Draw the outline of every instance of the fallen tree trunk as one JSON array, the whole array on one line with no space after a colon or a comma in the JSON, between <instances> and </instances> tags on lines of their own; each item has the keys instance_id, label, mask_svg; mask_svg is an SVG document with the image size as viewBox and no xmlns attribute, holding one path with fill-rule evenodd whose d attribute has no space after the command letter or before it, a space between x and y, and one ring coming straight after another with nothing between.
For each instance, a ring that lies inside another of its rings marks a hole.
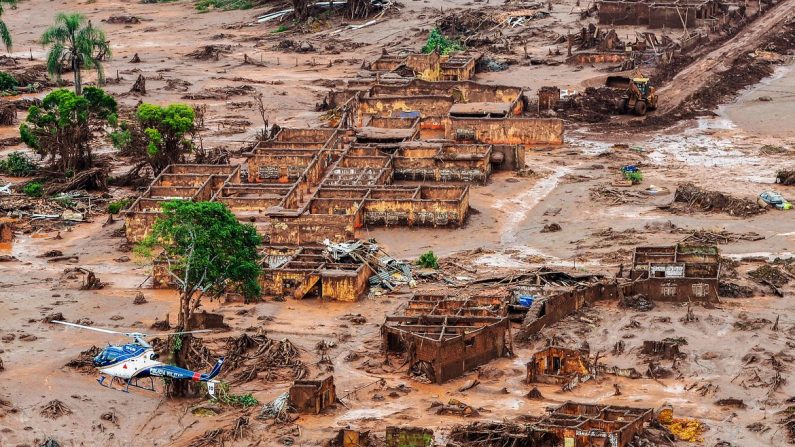
<instances>
[{"instance_id":1,"label":"fallen tree trunk","mask_svg":"<svg viewBox=\"0 0 795 447\"><path fill-rule=\"evenodd\" d=\"M79 189L94 190L106 190L107 188L105 171L101 168L92 168L80 172L74 175L75 176L63 183L55 183L48 186L44 191L46 195L51 195Z\"/></svg>"}]
</instances>

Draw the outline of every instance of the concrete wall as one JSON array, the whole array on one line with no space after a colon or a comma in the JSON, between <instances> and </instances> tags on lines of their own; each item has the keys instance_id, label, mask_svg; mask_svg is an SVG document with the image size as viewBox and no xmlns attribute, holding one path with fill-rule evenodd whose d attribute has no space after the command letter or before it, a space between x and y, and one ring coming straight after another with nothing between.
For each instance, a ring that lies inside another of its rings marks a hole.
<instances>
[{"instance_id":1,"label":"concrete wall","mask_svg":"<svg viewBox=\"0 0 795 447\"><path fill-rule=\"evenodd\" d=\"M445 130L445 137L452 140L465 141L473 140L479 143L509 145L527 145L562 144L564 131L563 120L559 119L529 118L488 119L474 118L458 118L450 117Z\"/></svg>"},{"instance_id":2,"label":"concrete wall","mask_svg":"<svg viewBox=\"0 0 795 447\"><path fill-rule=\"evenodd\" d=\"M696 24L696 17L699 9L695 7L677 6L653 6L649 7L649 28L667 28L682 29L684 23L688 29L694 28Z\"/></svg>"},{"instance_id":3,"label":"concrete wall","mask_svg":"<svg viewBox=\"0 0 795 447\"><path fill-rule=\"evenodd\" d=\"M606 63L613 64L620 63L628 59L630 53L623 52L619 53L613 52L607 53L577 53L567 60L567 62L579 65L586 64L602 64Z\"/></svg>"},{"instance_id":4,"label":"concrete wall","mask_svg":"<svg viewBox=\"0 0 795 447\"><path fill-rule=\"evenodd\" d=\"M674 302L703 301L718 302L718 286L719 282L717 278L650 278L645 280L640 280L634 283L632 292L635 294L643 294L655 301ZM696 291L704 291L701 296L697 296Z\"/></svg>"},{"instance_id":5,"label":"concrete wall","mask_svg":"<svg viewBox=\"0 0 795 447\"><path fill-rule=\"evenodd\" d=\"M321 283L322 299L347 302L352 302L357 301L365 295L369 287L368 279L373 273L371 269L365 265L360 265L358 269L345 271L341 270L328 270L321 273Z\"/></svg>"},{"instance_id":6,"label":"concrete wall","mask_svg":"<svg viewBox=\"0 0 795 447\"><path fill-rule=\"evenodd\" d=\"M162 214L158 212L143 212L131 211L126 214L125 219L125 234L128 242L133 243L141 242L151 231L151 229L158 217Z\"/></svg>"},{"instance_id":7,"label":"concrete wall","mask_svg":"<svg viewBox=\"0 0 795 447\"><path fill-rule=\"evenodd\" d=\"M319 244L326 239L336 242L343 242L355 238L354 229L354 217L349 215L323 215L303 214L297 217L285 216L271 216L272 223L269 235L271 244L284 245Z\"/></svg>"},{"instance_id":8,"label":"concrete wall","mask_svg":"<svg viewBox=\"0 0 795 447\"><path fill-rule=\"evenodd\" d=\"M649 4L644 2L605 1L599 2L599 9L598 14L599 24L606 25L645 25L649 23Z\"/></svg>"},{"instance_id":9,"label":"concrete wall","mask_svg":"<svg viewBox=\"0 0 795 447\"><path fill-rule=\"evenodd\" d=\"M527 315L522 331L526 335L531 335L539 332L542 328L553 325L565 317L572 314L588 304L601 299L617 299L619 295L619 285L614 281L612 282L604 282L588 287L559 294L534 302Z\"/></svg>"},{"instance_id":10,"label":"concrete wall","mask_svg":"<svg viewBox=\"0 0 795 447\"><path fill-rule=\"evenodd\" d=\"M505 352L505 333L509 322L506 318L503 322L479 329L474 333L441 342L437 356L431 359L419 359L428 361L433 364L437 383L442 383L460 376L478 366L485 364L494 359L503 356Z\"/></svg>"},{"instance_id":11,"label":"concrete wall","mask_svg":"<svg viewBox=\"0 0 795 447\"><path fill-rule=\"evenodd\" d=\"M387 117L392 116L397 112L418 112L422 117L431 116L445 116L454 102L452 98L447 96L401 96L399 97L367 97L358 99L357 118L356 122L359 127L364 126L364 116L376 116Z\"/></svg>"}]
</instances>

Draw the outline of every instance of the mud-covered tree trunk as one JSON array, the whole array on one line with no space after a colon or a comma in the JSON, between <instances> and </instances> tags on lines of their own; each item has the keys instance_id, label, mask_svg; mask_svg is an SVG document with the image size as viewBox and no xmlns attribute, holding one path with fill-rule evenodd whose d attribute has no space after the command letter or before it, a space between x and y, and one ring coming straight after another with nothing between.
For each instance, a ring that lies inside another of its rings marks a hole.
<instances>
[{"instance_id":1,"label":"mud-covered tree trunk","mask_svg":"<svg viewBox=\"0 0 795 447\"><path fill-rule=\"evenodd\" d=\"M295 17L297 21L303 21L307 19L310 15L310 11L309 4L308 0L292 0L294 11Z\"/></svg>"},{"instance_id":2,"label":"mud-covered tree trunk","mask_svg":"<svg viewBox=\"0 0 795 447\"><path fill-rule=\"evenodd\" d=\"M177 366L184 368L190 369L189 360L189 355L193 338L191 334L174 335L179 338L180 342L179 349L173 350L174 362ZM172 397L188 397L195 396L198 391L198 387L194 383L189 380L171 380L169 383L168 395Z\"/></svg>"},{"instance_id":3,"label":"mud-covered tree trunk","mask_svg":"<svg viewBox=\"0 0 795 447\"><path fill-rule=\"evenodd\" d=\"M72 67L74 74L75 92L78 96L82 94L82 82L81 77L80 66L78 57L74 56L72 58Z\"/></svg>"},{"instance_id":4,"label":"mud-covered tree trunk","mask_svg":"<svg viewBox=\"0 0 795 447\"><path fill-rule=\"evenodd\" d=\"M347 5L347 15L352 19L358 19L366 17L370 15L371 11L371 4L370 0L348 0Z\"/></svg>"},{"instance_id":5,"label":"mud-covered tree trunk","mask_svg":"<svg viewBox=\"0 0 795 447\"><path fill-rule=\"evenodd\" d=\"M184 291L180 297L180 310L178 318L178 331L191 331L190 320L191 320L193 295L190 291ZM174 349L173 350L173 359L176 366L187 369L191 369L189 362L189 355L193 338L191 334L182 334L174 337L180 337L179 349ZM173 397L186 397L195 395L198 389L193 383L187 380L171 380L169 390L169 395Z\"/></svg>"}]
</instances>

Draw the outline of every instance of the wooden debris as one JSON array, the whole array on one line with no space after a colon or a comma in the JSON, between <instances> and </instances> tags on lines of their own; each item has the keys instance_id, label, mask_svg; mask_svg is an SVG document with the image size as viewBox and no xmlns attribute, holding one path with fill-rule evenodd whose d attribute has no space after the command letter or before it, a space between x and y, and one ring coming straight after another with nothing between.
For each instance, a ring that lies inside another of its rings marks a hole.
<instances>
[{"instance_id":1,"label":"wooden debris","mask_svg":"<svg viewBox=\"0 0 795 447\"><path fill-rule=\"evenodd\" d=\"M678 186L674 195L674 202L684 203L691 208L697 208L706 212L722 212L735 216L744 217L756 215L766 212L767 208L762 208L755 200L738 198L719 192L706 190L691 183L685 183Z\"/></svg>"},{"instance_id":2,"label":"wooden debris","mask_svg":"<svg viewBox=\"0 0 795 447\"><path fill-rule=\"evenodd\" d=\"M137 79L130 90L130 93L137 93L141 95L146 95L146 78L141 74L139 74Z\"/></svg>"},{"instance_id":3,"label":"wooden debris","mask_svg":"<svg viewBox=\"0 0 795 447\"><path fill-rule=\"evenodd\" d=\"M56 399L51 401L42 407L40 414L44 417L51 419L56 419L62 416L71 414L74 412L61 401Z\"/></svg>"}]
</instances>

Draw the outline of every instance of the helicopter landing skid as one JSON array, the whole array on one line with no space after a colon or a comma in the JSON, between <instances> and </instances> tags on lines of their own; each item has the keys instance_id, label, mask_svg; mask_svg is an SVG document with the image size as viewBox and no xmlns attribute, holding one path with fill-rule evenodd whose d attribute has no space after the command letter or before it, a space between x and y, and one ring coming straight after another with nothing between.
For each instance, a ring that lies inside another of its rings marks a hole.
<instances>
[{"instance_id":1,"label":"helicopter landing skid","mask_svg":"<svg viewBox=\"0 0 795 447\"><path fill-rule=\"evenodd\" d=\"M155 392L156 390L153 377L147 377L151 380L149 386L143 386L139 384L139 379L135 378L127 379L127 380L112 376L109 384L105 384L106 376L101 374L97 381L101 386L112 389L129 393L129 387L137 388L149 391ZM116 388L112 386L117 381L125 388Z\"/></svg>"}]
</instances>

